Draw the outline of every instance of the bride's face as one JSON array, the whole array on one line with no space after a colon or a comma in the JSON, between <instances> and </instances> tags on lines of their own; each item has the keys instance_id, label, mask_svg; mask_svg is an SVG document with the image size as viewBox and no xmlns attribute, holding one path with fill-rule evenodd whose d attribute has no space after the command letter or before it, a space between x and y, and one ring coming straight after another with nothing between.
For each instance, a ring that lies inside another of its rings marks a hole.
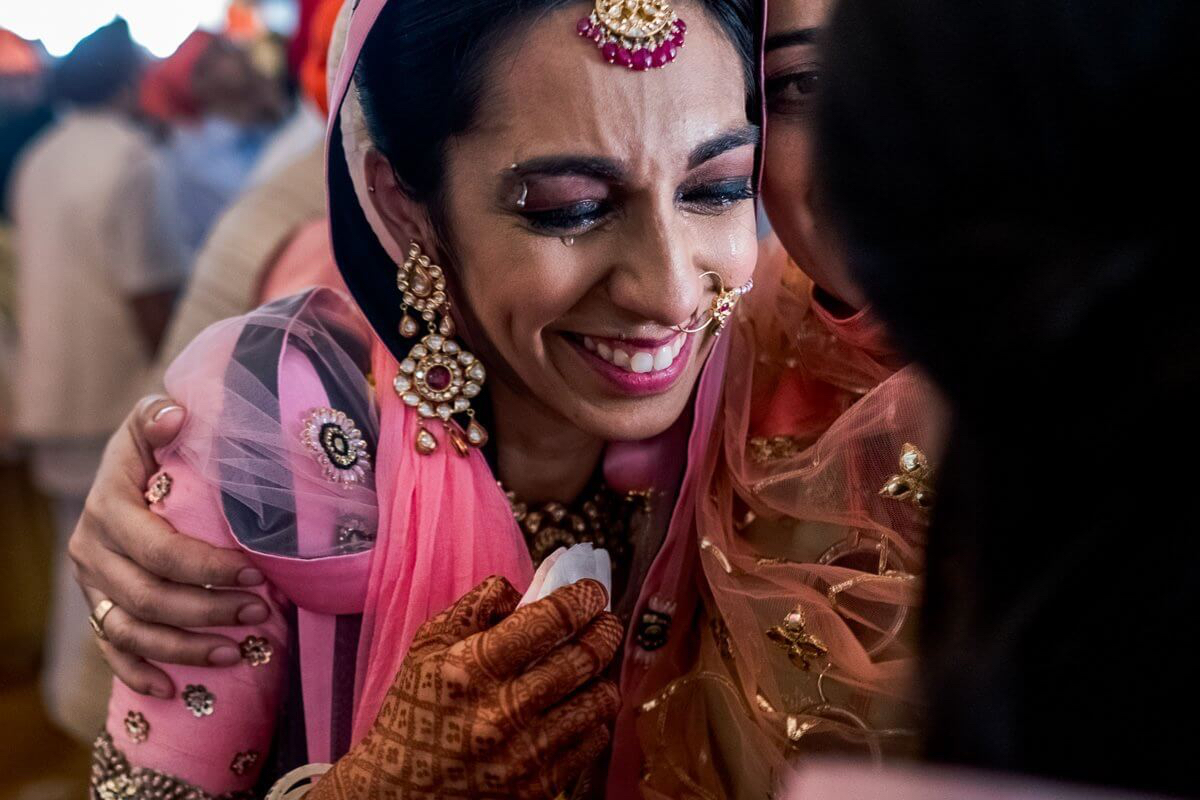
<instances>
[{"instance_id":1,"label":"bride's face","mask_svg":"<svg viewBox=\"0 0 1200 800\"><path fill-rule=\"evenodd\" d=\"M711 334L681 334L674 326L689 327L711 304L717 281L700 275L715 271L728 289L750 280L756 259L755 209L751 196L757 131L747 122L742 62L718 26L696 5L681 2L676 8L688 25L687 42L676 61L661 69L637 73L605 63L593 43L574 34L582 7L575 4L538 18L492 60L487 88L471 131L452 140L447 152L444 214L460 291L487 341L470 343L490 364L492 377L588 432L608 439L640 439L666 430L683 412L714 339Z\"/></svg>"}]
</instances>

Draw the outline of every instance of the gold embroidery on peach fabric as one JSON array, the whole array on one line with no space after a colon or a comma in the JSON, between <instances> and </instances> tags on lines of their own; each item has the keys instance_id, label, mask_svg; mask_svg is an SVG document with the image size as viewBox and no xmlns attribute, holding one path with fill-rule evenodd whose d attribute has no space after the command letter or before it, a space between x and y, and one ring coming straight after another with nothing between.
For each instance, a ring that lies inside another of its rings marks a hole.
<instances>
[{"instance_id":1,"label":"gold embroidery on peach fabric","mask_svg":"<svg viewBox=\"0 0 1200 800\"><path fill-rule=\"evenodd\" d=\"M802 448L799 438L790 436L774 436L770 437L754 437L747 442L750 459L755 463L761 465L780 460L793 457L801 452Z\"/></svg>"},{"instance_id":2,"label":"gold embroidery on peach fabric","mask_svg":"<svg viewBox=\"0 0 1200 800\"><path fill-rule=\"evenodd\" d=\"M736 569L722 550L708 538L706 537L701 539L700 544L701 551L711 554L726 574L741 574L741 571Z\"/></svg>"},{"instance_id":3,"label":"gold embroidery on peach fabric","mask_svg":"<svg viewBox=\"0 0 1200 800\"><path fill-rule=\"evenodd\" d=\"M899 461L901 472L889 478L879 493L881 496L908 504L923 512L929 511L935 502L935 493L933 487L933 470L923 452L913 444L907 442L903 447Z\"/></svg>"},{"instance_id":4,"label":"gold embroidery on peach fabric","mask_svg":"<svg viewBox=\"0 0 1200 800\"><path fill-rule=\"evenodd\" d=\"M767 638L786 652L792 664L805 672L810 672L813 661L827 656L828 648L821 640L807 632L803 608L799 605L785 617L783 623L766 631Z\"/></svg>"}]
</instances>

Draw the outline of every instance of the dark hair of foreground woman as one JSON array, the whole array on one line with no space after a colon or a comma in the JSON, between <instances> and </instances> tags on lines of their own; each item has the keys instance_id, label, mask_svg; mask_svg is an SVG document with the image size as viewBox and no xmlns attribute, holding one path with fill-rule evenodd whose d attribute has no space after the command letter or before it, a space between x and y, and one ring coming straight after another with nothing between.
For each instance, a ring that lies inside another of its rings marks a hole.
<instances>
[{"instance_id":1,"label":"dark hair of foreground woman","mask_svg":"<svg viewBox=\"0 0 1200 800\"><path fill-rule=\"evenodd\" d=\"M1188 795L1200 794L1193 761L1200 710L1191 646L1200 606L1196 583L1194 416L1200 379L1200 320L1185 276L1192 271L1192 194L1197 174L1197 117L1185 111L1198 86L1200 5L1191 0L1118 0L964 3L957 0L911 0L902 4L843 0L831 30L818 162L858 278L903 345L926 367L954 407L953 433L940 470L939 502L930 536L923 651L928 704L927 752L935 760Z\"/></svg>"}]
</instances>

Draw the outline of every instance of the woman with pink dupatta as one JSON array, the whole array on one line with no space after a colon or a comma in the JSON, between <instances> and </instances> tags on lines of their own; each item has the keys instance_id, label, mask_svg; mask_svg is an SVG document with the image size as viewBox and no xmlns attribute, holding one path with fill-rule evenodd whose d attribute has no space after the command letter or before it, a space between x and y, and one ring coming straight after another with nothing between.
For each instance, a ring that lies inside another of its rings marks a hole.
<instances>
[{"instance_id":1,"label":"woman with pink dupatta","mask_svg":"<svg viewBox=\"0 0 1200 800\"><path fill-rule=\"evenodd\" d=\"M710 432L729 345L716 335L751 284L756 254L754 207L760 116L754 69L761 11L742 1L608 3L364 0L356 4L334 93L328 172L334 253L351 297L329 289L295 295L209 329L172 366L165 385L188 413L180 433L154 454L160 466L145 491L153 512L188 537L245 554L263 581L235 625L196 621L209 642L232 642L197 666L159 664L172 686L149 697L115 682L107 728L97 744L93 788L97 796L260 794L281 775L319 776L310 796L531 797L625 791L639 780L636 771L606 776L600 762L620 698L606 671L645 657L657 641L644 619L654 589L647 581L669 532L690 531L689 494L673 502ZM517 610L536 565L560 547L582 542L603 546L613 561L613 594L585 579ZM107 653L130 617L105 596L91 619ZM154 617L153 602L136 608L141 618ZM622 622L636 621L625 644Z\"/></svg>"},{"instance_id":2,"label":"woman with pink dupatta","mask_svg":"<svg viewBox=\"0 0 1200 800\"><path fill-rule=\"evenodd\" d=\"M860 298L815 223L807 191L811 162L807 118L818 76L815 40L828 3L797 0L772 4L767 64L771 117L765 202L787 251L773 238L764 243L753 303L724 337L736 354L713 435L691 438L692 463L666 543L646 579L619 678L624 705L617 732L608 795L621 798L640 791L668 796L762 796L785 778L796 760L812 752L863 752L879 756L911 748L908 640L928 491L878 495L903 470L898 462L905 444L915 442L931 454L936 442L936 401L892 349L868 310L852 310ZM208 663L226 640L194 636L162 647L163 660ZM120 675L150 691L162 686L162 674L104 644ZM231 586L240 563L208 561L214 581ZM150 409L165 418L146 427L170 432L176 407L164 401ZM223 610L211 595L204 601L213 614L238 612L230 592ZM100 523L123 527L115 512ZM709 498L696 513L692 505L698 496Z\"/></svg>"}]
</instances>

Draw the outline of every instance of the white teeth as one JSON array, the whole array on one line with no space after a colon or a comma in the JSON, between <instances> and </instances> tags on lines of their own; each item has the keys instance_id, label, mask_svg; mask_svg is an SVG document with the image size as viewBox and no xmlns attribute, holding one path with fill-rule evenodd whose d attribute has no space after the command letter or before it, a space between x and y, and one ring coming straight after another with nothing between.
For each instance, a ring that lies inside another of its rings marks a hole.
<instances>
[{"instance_id":1,"label":"white teeth","mask_svg":"<svg viewBox=\"0 0 1200 800\"><path fill-rule=\"evenodd\" d=\"M630 353L625 350L613 347L603 341L598 341L588 337L583 337L584 346L590 351L596 353L605 360L624 370L639 374L661 371L670 367L678 357L687 342L687 335L681 334L668 343L653 350L641 350Z\"/></svg>"},{"instance_id":2,"label":"white teeth","mask_svg":"<svg viewBox=\"0 0 1200 800\"><path fill-rule=\"evenodd\" d=\"M643 374L653 371L655 367L654 358L650 353L644 352L637 352L630 358L630 368L634 373Z\"/></svg>"},{"instance_id":3,"label":"white teeth","mask_svg":"<svg viewBox=\"0 0 1200 800\"><path fill-rule=\"evenodd\" d=\"M653 364L654 371L660 371L669 367L674 359L674 353L671 345L666 345L659 348L654 357Z\"/></svg>"}]
</instances>

